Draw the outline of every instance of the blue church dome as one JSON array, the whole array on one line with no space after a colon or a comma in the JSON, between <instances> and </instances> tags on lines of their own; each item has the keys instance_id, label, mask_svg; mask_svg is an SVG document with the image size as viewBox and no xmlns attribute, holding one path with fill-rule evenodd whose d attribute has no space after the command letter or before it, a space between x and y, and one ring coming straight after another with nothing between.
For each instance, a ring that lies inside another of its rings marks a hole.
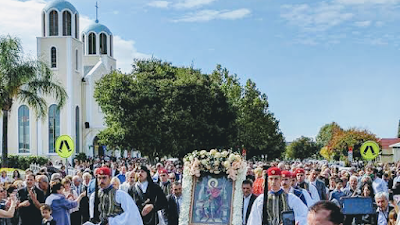
<instances>
[{"instance_id":1,"label":"blue church dome","mask_svg":"<svg viewBox=\"0 0 400 225\"><path fill-rule=\"evenodd\" d=\"M46 4L46 5L43 9L43 11L47 12L52 9L56 9L60 12L64 10L64 9L68 9L74 14L78 13L78 12L74 6L69 2L64 0L55 0Z\"/></svg>"},{"instance_id":2,"label":"blue church dome","mask_svg":"<svg viewBox=\"0 0 400 225\"><path fill-rule=\"evenodd\" d=\"M89 34L90 32L94 32L94 33L98 34L102 32L103 32L109 35L112 35L112 32L104 25L97 22L99 21L97 21L91 24L83 30L84 33Z\"/></svg>"}]
</instances>

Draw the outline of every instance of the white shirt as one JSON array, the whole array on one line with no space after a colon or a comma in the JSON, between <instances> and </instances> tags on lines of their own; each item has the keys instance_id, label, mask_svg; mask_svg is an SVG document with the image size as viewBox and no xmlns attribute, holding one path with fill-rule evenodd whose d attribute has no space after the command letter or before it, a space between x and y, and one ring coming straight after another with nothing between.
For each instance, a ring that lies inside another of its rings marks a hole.
<instances>
[{"instance_id":1,"label":"white shirt","mask_svg":"<svg viewBox=\"0 0 400 225\"><path fill-rule=\"evenodd\" d=\"M0 181L1 183L10 182L10 180L8 176L4 177L0 176Z\"/></svg>"},{"instance_id":2,"label":"white shirt","mask_svg":"<svg viewBox=\"0 0 400 225\"><path fill-rule=\"evenodd\" d=\"M320 201L320 197L319 196L318 191L315 186L311 184L310 186L309 184L309 190L311 194L311 198L312 198L314 202L316 202Z\"/></svg>"},{"instance_id":3,"label":"white shirt","mask_svg":"<svg viewBox=\"0 0 400 225\"><path fill-rule=\"evenodd\" d=\"M302 188L301 187L301 191L306 201L307 205L305 206L310 207L316 202L311 198L311 197L307 190L306 190ZM290 191L288 192L293 193L293 189L295 188L291 187Z\"/></svg>"},{"instance_id":4,"label":"white shirt","mask_svg":"<svg viewBox=\"0 0 400 225\"><path fill-rule=\"evenodd\" d=\"M125 182L120 186L120 190L122 190L126 192L128 192L128 191L131 186L129 183L130 182Z\"/></svg>"},{"instance_id":5,"label":"white shirt","mask_svg":"<svg viewBox=\"0 0 400 225\"><path fill-rule=\"evenodd\" d=\"M379 207L378 209L378 218L377 225L387 225L388 223L389 210L389 206L387 206L387 210L386 208L385 212L381 211Z\"/></svg>"},{"instance_id":6,"label":"white shirt","mask_svg":"<svg viewBox=\"0 0 400 225\"><path fill-rule=\"evenodd\" d=\"M400 182L400 176L398 176L394 178L393 181L393 187L391 188L395 189L397 181L398 182Z\"/></svg>"},{"instance_id":7,"label":"white shirt","mask_svg":"<svg viewBox=\"0 0 400 225\"><path fill-rule=\"evenodd\" d=\"M120 204L123 210L123 213L114 217L109 217L108 220L108 224L111 225L131 225L134 220L134 225L143 225L143 222L138 208L132 198L129 194L121 190L117 190L116 193L115 197L115 201ZM91 218L93 218L94 212L94 195L93 193L90 197L89 206L90 214ZM83 225L93 225L93 223L87 222Z\"/></svg>"},{"instance_id":8,"label":"white shirt","mask_svg":"<svg viewBox=\"0 0 400 225\"><path fill-rule=\"evenodd\" d=\"M298 224L300 225L307 225L307 219L308 209L307 207L298 197L291 193L288 193L288 204L291 209L293 209L295 216L295 221L300 223ZM262 221L263 201L264 199L263 194L260 194L254 202L247 223L247 225L262 225Z\"/></svg>"},{"instance_id":9,"label":"white shirt","mask_svg":"<svg viewBox=\"0 0 400 225\"><path fill-rule=\"evenodd\" d=\"M136 185L140 185L139 186L143 192L144 193L146 193L148 185L148 181L144 181L143 183L141 182L137 182Z\"/></svg>"},{"instance_id":10,"label":"white shirt","mask_svg":"<svg viewBox=\"0 0 400 225\"><path fill-rule=\"evenodd\" d=\"M250 200L251 196L251 194L249 194L249 196L244 198L243 205L243 211L242 216L243 214L242 224L246 225L244 224L246 224L246 215Z\"/></svg>"},{"instance_id":11,"label":"white shirt","mask_svg":"<svg viewBox=\"0 0 400 225\"><path fill-rule=\"evenodd\" d=\"M378 177L376 178L375 178L372 184L373 190L374 188L374 193L376 194L380 192L383 192L388 193L388 186L385 181Z\"/></svg>"}]
</instances>

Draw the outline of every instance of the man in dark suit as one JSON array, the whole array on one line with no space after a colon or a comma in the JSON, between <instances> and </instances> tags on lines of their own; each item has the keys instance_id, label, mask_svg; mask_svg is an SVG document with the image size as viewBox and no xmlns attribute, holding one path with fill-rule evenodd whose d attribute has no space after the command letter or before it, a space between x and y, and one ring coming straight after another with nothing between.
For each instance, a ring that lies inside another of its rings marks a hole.
<instances>
[{"instance_id":1,"label":"man in dark suit","mask_svg":"<svg viewBox=\"0 0 400 225\"><path fill-rule=\"evenodd\" d=\"M180 182L177 181L172 184L172 194L171 194L167 196L167 202L168 202L166 211L165 211L168 222L168 225L178 225L179 221L180 207L182 203L182 186Z\"/></svg>"},{"instance_id":2,"label":"man in dark suit","mask_svg":"<svg viewBox=\"0 0 400 225\"><path fill-rule=\"evenodd\" d=\"M42 216L40 211L40 207L43 202L44 204L44 193L40 189L35 186L35 176L31 173L25 176L26 187L23 188L18 191L19 200L20 202L18 206L22 225L40 225L42 222Z\"/></svg>"},{"instance_id":3,"label":"man in dark suit","mask_svg":"<svg viewBox=\"0 0 400 225\"><path fill-rule=\"evenodd\" d=\"M250 180L244 180L242 183L243 201L242 216L243 214L242 223L244 225L248 224L247 223L248 218L250 214L252 206L254 202L254 200L258 197L252 193L253 187L253 182Z\"/></svg>"}]
</instances>

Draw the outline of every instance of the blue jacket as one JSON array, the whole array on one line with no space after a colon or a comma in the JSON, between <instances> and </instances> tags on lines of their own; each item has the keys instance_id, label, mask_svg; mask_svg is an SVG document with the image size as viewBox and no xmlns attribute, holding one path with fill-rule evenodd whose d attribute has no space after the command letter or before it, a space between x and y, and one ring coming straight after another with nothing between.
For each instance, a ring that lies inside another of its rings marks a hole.
<instances>
[{"instance_id":1,"label":"blue jacket","mask_svg":"<svg viewBox=\"0 0 400 225\"><path fill-rule=\"evenodd\" d=\"M78 203L75 201L71 201L66 199L64 195L60 194L52 194L47 198L45 203L51 206L52 210L52 216L57 225L70 225L70 217L69 210L73 208L77 207Z\"/></svg>"}]
</instances>

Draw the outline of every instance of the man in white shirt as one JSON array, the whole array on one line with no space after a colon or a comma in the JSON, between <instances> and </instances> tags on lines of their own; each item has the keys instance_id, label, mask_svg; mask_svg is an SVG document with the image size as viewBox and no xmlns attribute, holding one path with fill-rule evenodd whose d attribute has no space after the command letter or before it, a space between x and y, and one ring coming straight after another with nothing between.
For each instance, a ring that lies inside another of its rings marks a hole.
<instances>
[{"instance_id":1,"label":"man in white shirt","mask_svg":"<svg viewBox=\"0 0 400 225\"><path fill-rule=\"evenodd\" d=\"M126 180L120 187L120 189L128 193L129 188L133 186L135 183L135 172L131 171L132 172L127 172L126 175Z\"/></svg>"},{"instance_id":2,"label":"man in white shirt","mask_svg":"<svg viewBox=\"0 0 400 225\"><path fill-rule=\"evenodd\" d=\"M375 201L378 207L377 211L378 213L377 225L386 225L388 224L390 208L389 210L389 204L388 194L384 192L380 192L375 195Z\"/></svg>"},{"instance_id":3,"label":"man in white shirt","mask_svg":"<svg viewBox=\"0 0 400 225\"><path fill-rule=\"evenodd\" d=\"M90 199L90 208L95 210L94 195L98 194L99 199L99 203L98 207L100 215L100 224L117 225L130 225L134 220L134 224L143 225L143 222L139 211L137 206L133 200L126 192L119 190L115 189L111 183L111 170L106 167L102 167L96 170L97 181L100 188L99 192L94 192ZM84 224L87 225L94 225L90 221Z\"/></svg>"},{"instance_id":4,"label":"man in white shirt","mask_svg":"<svg viewBox=\"0 0 400 225\"><path fill-rule=\"evenodd\" d=\"M302 188L309 192L314 202L314 203L319 201L320 199L318 192L318 191L315 186L305 181L306 176L305 175L305 170L301 168L297 168L295 171L295 172L297 179L297 185Z\"/></svg>"},{"instance_id":5,"label":"man in white shirt","mask_svg":"<svg viewBox=\"0 0 400 225\"><path fill-rule=\"evenodd\" d=\"M242 224L245 225L246 225L251 211L252 206L257 196L253 194L252 189L253 191L253 182L250 180L244 180L242 183L243 200L242 219Z\"/></svg>"},{"instance_id":6,"label":"man in white shirt","mask_svg":"<svg viewBox=\"0 0 400 225\"><path fill-rule=\"evenodd\" d=\"M271 225L279 225L283 223L282 212L287 211L293 210L294 214L295 221L300 225L307 225L307 216L308 210L304 203L296 196L291 193L285 193L281 187L281 172L279 168L274 167L267 169L268 177L268 185L265 185L269 188L268 195L265 199L268 201L264 205L264 194L260 194L254 202L247 223L249 225L261 225L264 223L263 220Z\"/></svg>"},{"instance_id":7,"label":"man in white shirt","mask_svg":"<svg viewBox=\"0 0 400 225\"><path fill-rule=\"evenodd\" d=\"M388 193L388 187L385 181L384 181L376 175L377 171L377 170L372 167L374 166L368 165L365 170L366 174L366 176L370 176L372 180L373 181L372 186L374 190L374 193L385 192L383 193Z\"/></svg>"}]
</instances>

